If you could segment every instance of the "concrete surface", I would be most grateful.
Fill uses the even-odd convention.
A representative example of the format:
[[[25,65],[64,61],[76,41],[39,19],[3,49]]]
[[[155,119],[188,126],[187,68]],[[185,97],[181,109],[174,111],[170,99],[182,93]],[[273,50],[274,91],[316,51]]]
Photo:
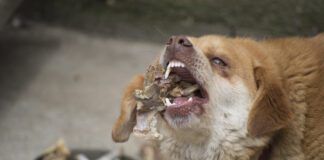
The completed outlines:
[[[65,29],[37,25],[31,28],[22,30],[9,30],[0,32],[0,160],[31,160],[59,138],[64,138],[70,148],[97,149],[114,149],[123,147],[126,154],[136,156],[138,151],[137,141],[132,138],[128,143],[122,144],[113,143],[110,136],[111,129],[119,111],[119,103],[123,87],[135,73],[143,72],[148,64],[162,50],[162,45],[144,42],[137,40],[132,41],[99,37],[95,37]]]

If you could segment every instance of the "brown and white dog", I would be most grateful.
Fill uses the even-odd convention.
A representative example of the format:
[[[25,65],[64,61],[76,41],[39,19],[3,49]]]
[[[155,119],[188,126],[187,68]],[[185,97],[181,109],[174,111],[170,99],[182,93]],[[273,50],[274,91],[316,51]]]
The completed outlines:
[[[159,149],[163,159],[188,160],[262,160],[324,160],[324,34],[310,38],[283,38],[258,41],[246,38],[231,38],[210,35],[198,38],[183,36],[174,36],[170,38],[164,51],[159,58],[159,63],[165,66],[170,65],[174,68],[181,67],[185,69],[187,73],[181,72],[173,72],[181,77],[189,73],[195,82],[200,85],[201,94],[190,100],[187,96],[169,105],[161,115],[159,129],[164,136],[163,140],[159,141]],[[135,109],[135,101],[132,96],[134,90],[143,87],[143,77],[140,75],[135,77],[125,91],[121,107],[121,114],[116,123],[112,132],[113,139],[117,142],[127,141],[136,122]]]

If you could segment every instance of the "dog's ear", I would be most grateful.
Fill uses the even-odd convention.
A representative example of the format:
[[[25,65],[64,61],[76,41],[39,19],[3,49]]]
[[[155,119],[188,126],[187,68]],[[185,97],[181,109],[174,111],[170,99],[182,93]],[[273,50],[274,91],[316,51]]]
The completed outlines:
[[[254,70],[254,75],[257,88],[256,96],[252,105],[252,109],[249,115],[248,126],[248,131],[251,136],[257,137],[272,133],[286,126],[289,121],[292,117],[292,112],[290,111],[289,100],[286,94],[283,89],[281,81],[276,74],[274,74],[272,70],[267,70],[262,67],[256,67]]]
[[[135,76],[127,87],[124,93],[121,103],[121,108],[120,115],[114,125],[112,132],[112,139],[116,142],[124,142],[128,140],[130,135],[131,134],[136,123],[136,102],[133,96],[134,91],[137,89],[142,89],[143,87],[144,78],[142,75],[139,75]]]

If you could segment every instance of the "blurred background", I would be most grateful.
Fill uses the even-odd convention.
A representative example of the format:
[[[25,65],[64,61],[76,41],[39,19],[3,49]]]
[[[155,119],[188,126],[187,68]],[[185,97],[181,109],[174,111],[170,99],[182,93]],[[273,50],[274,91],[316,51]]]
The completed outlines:
[[[318,0],[174,0],[17,0],[0,0],[0,160],[12,160],[33,159],[41,153],[58,139],[63,137],[70,149],[81,149],[98,151],[112,151],[121,149],[125,155],[135,158],[139,155],[139,141],[132,137],[126,144],[116,144],[112,142],[110,134],[113,123],[118,115],[122,89],[134,74],[143,72],[148,64],[161,52],[165,41],[169,36],[181,34],[196,36],[207,34],[220,34],[230,36],[248,36],[261,39],[271,37],[294,36],[312,36],[324,30],[324,0]]]

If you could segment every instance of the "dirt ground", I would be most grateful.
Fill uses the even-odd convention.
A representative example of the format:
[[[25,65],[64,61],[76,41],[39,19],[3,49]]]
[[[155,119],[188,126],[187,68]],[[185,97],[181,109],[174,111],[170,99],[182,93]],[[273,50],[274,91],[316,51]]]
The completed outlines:
[[[0,160],[31,160],[59,138],[64,138],[71,149],[94,149],[107,150],[123,148],[125,153],[132,156],[137,156],[139,147],[134,138],[124,144],[116,144],[112,142],[110,134],[113,123],[119,113],[119,103],[123,87],[134,74],[144,71],[149,62],[162,50],[163,44],[158,44],[137,40],[133,41],[106,37],[97,37],[70,30],[38,24],[26,29],[9,29],[1,31],[0,42],[0,131]]]

